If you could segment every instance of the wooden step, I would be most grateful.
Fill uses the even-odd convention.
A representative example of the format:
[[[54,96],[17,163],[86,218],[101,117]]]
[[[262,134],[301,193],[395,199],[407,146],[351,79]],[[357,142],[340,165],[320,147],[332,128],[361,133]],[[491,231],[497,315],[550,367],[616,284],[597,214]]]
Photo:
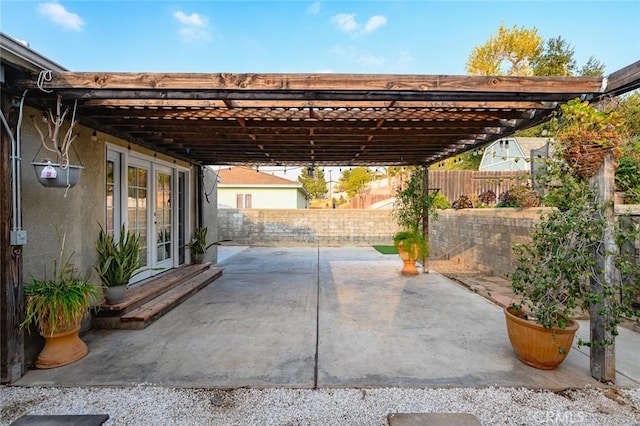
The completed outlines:
[[[201,289],[203,288],[222,275],[222,268],[212,268],[194,277],[193,277],[132,311],[120,316],[120,325],[116,328],[123,329],[141,329],[146,327],[152,322],[165,314]]]
[[[103,303],[97,316],[102,317],[115,316],[119,316],[138,307],[161,294],[170,290],[177,285],[186,280],[201,273],[210,268],[211,263],[196,264],[184,265],[148,279],[127,290],[127,294],[126,298],[123,302],[116,304]]]

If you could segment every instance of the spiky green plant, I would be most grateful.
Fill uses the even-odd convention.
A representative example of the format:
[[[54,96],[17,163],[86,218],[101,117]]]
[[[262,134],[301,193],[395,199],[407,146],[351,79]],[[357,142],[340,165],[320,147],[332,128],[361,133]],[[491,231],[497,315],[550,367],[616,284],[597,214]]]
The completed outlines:
[[[141,271],[135,272],[145,265],[140,258],[140,235],[127,231],[123,224],[120,230],[119,239],[115,241],[114,236],[107,234],[100,225],[100,233],[96,245],[96,249],[98,256],[98,262],[94,268],[98,274],[104,286],[109,287],[127,285],[133,276]]]
[[[93,284],[86,277],[82,277],[72,262],[73,252],[68,257],[65,253],[65,245],[66,235],[59,236],[60,252],[59,259],[53,264],[53,279],[39,279],[32,276],[30,284],[25,286],[24,291],[26,301],[25,318],[20,327],[25,327],[34,320],[43,336],[52,335],[58,330],[64,330],[79,322],[91,304],[101,298],[100,287]]]

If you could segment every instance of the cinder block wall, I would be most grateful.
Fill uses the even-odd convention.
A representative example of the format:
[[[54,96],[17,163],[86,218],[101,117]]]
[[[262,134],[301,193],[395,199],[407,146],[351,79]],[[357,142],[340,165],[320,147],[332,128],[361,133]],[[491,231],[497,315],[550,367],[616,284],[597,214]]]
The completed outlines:
[[[218,237],[232,239],[235,245],[269,246],[278,245],[346,245],[367,246],[375,244],[392,244],[393,237],[398,229],[390,210],[321,210],[299,209],[295,210],[233,209],[218,209]],[[490,275],[506,277],[513,271],[514,254],[512,250],[513,244],[527,242],[534,223],[539,220],[540,212],[549,211],[544,208],[517,209],[513,208],[482,208],[484,209],[439,210],[439,219],[430,225],[430,259],[445,259],[460,262]],[[622,206],[617,215],[627,210],[639,221],[640,206]],[[640,253],[640,240],[636,245],[636,253]]]
[[[534,208],[521,209],[513,208],[484,208],[480,209],[444,210],[439,212],[439,220],[432,225],[430,235],[430,259],[441,259],[452,260],[470,266],[487,274],[505,277],[513,270],[514,256],[512,250],[514,244],[527,242],[534,223],[539,220],[540,212],[548,209]]]
[[[218,239],[233,239],[233,244],[266,246],[279,245],[306,245],[310,244],[331,245],[345,245],[366,246],[374,244],[392,244],[394,236],[398,228],[389,210],[351,210],[333,209],[329,210],[297,209],[282,210],[278,209],[218,209]]]

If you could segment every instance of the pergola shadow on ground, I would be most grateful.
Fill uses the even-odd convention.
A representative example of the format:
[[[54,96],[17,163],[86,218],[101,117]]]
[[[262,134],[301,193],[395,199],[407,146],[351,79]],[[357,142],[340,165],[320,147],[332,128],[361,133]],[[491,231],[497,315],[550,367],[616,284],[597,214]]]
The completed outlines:
[[[513,354],[507,337],[502,309],[486,299],[438,273],[408,277],[400,276],[401,262],[397,256],[383,255],[367,247],[292,247],[264,248],[232,248],[230,254],[221,249],[221,265],[225,267],[224,275],[146,329],[137,331],[94,330],[83,336],[90,349],[89,355],[75,364],[51,370],[31,370],[15,384],[23,386],[90,386],[142,384],[196,388],[284,387],[299,388],[351,387],[508,386],[553,389],[602,385],[590,376],[588,349],[573,348],[564,364],[554,371],[541,371],[524,365]],[[624,328],[617,341],[618,386],[640,386],[640,372],[632,356],[640,347],[640,335]],[[588,333],[588,322],[581,331]]]

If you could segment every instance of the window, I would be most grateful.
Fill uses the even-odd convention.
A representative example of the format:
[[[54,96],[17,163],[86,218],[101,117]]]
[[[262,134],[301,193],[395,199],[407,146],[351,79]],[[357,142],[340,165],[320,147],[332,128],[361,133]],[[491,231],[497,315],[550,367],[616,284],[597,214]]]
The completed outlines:
[[[236,206],[238,209],[247,208],[252,208],[252,195],[250,194],[236,194]]]

